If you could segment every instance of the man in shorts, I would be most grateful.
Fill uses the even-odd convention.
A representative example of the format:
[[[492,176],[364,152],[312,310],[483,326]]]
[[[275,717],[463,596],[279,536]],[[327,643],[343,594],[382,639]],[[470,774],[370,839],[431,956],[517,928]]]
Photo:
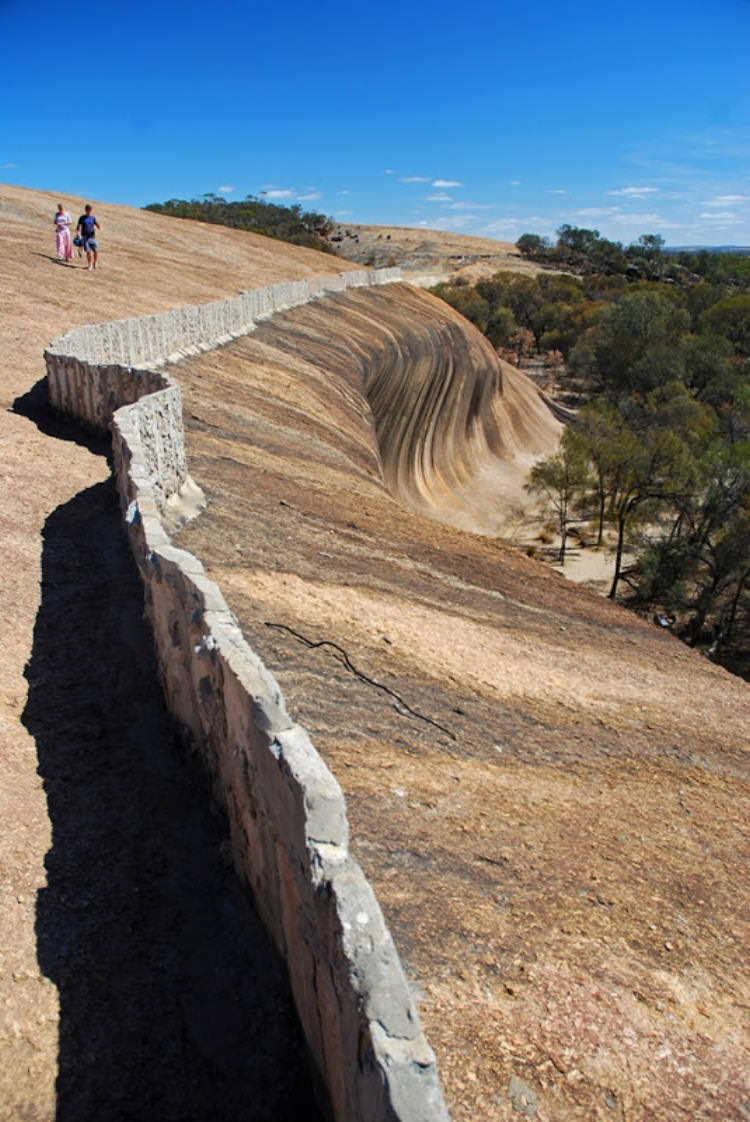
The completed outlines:
[[[98,242],[96,236],[96,230],[100,229],[99,224],[92,212],[91,204],[86,204],[84,214],[79,217],[76,229],[83,241],[83,248],[86,253],[88,270],[96,269],[98,258]]]

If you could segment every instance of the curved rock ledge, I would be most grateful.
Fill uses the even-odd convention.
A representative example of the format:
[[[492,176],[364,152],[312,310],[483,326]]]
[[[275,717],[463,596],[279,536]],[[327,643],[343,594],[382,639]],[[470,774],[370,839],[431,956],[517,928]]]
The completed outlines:
[[[365,396],[373,417],[359,431],[363,447],[373,420],[383,482],[405,507],[476,532],[496,534],[512,507],[524,503],[523,486],[532,461],[557,449],[562,427],[531,381],[500,359],[486,339],[447,304],[411,286],[394,284],[382,289],[341,293],[329,300],[284,313],[262,327],[256,338],[293,363],[303,359],[323,379],[347,386],[358,397]]]
[[[275,285],[211,304],[177,309],[173,312],[75,329],[51,344],[45,354],[51,403],[92,428],[112,428],[115,473],[130,544],[145,586],[146,611],[152,625],[163,684],[171,712],[198,747],[229,818],[235,867],[254,892],[263,918],[287,960],[295,1002],[336,1122],[437,1122],[448,1118],[432,1051],[426,1041],[392,939],[370,885],[349,852],[347,816],[342,791],[303,730],[288,718],[278,684],[245,640],[219,589],[192,554],[172,547],[168,531],[171,506],[196,497],[185,459],[180,390],[167,373],[152,368],[250,332],[258,320],[329,292],[398,280],[398,270],[381,270]]]

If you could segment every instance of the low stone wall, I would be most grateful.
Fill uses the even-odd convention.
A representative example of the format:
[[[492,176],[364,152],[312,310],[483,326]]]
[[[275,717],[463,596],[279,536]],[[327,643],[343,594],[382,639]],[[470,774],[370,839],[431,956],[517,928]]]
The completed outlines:
[[[166,373],[134,367],[147,361],[157,365],[195,349],[205,349],[251,329],[257,318],[345,287],[399,280],[397,269],[277,285],[212,305],[73,330],[45,351],[51,402],[92,427],[112,427],[115,474],[131,547],[144,583],[146,611],[152,625],[161,675],[170,711],[199,750],[212,780],[215,795],[228,811],[235,868],[252,889],[264,920],[286,959],[298,1013],[327,1098],[326,1107],[337,1122],[440,1122],[448,1119],[432,1051],[426,1041],[395,948],[372,889],[349,852],[346,810],[342,790],[303,730],[288,717],[277,682],[245,640],[220,591],[194,556],[172,546],[166,526],[170,503],[191,487],[185,459],[180,390]],[[187,347],[182,347],[179,324],[186,325]]]
[[[251,331],[254,325],[280,311],[295,307],[326,294],[354,288],[385,284],[400,280],[400,268],[357,270],[274,284],[263,288],[245,291],[234,297],[200,305],[187,305],[159,314],[125,319],[73,329],[54,342],[55,353],[102,365],[121,364],[133,365],[169,363],[227,342]]]

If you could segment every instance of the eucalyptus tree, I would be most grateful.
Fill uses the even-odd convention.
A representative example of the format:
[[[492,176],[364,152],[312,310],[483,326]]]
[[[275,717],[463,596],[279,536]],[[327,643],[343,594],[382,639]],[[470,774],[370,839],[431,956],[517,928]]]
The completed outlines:
[[[552,510],[556,517],[560,537],[559,562],[564,565],[571,512],[585,492],[588,484],[588,463],[585,450],[573,429],[565,429],[558,452],[537,462],[531,470],[526,487],[529,492],[541,495],[546,508]]]

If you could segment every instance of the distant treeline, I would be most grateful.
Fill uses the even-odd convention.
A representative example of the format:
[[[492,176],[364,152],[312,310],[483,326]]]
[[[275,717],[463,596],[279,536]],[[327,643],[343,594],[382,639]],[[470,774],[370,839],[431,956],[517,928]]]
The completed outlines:
[[[705,246],[697,246],[684,246],[664,247],[664,252],[669,255],[675,256],[681,253],[696,253],[705,251],[710,253],[723,254],[727,253],[742,256],[750,256],[750,246],[737,246],[733,245],[713,246],[707,251]]]
[[[210,193],[193,200],[171,199],[164,203],[151,203],[143,209],[174,217],[218,224],[248,231],[325,252],[332,253],[327,237],[333,227],[333,220],[326,215],[313,211],[305,211],[297,204],[287,207],[267,202],[250,195],[241,201],[229,202],[220,196]]]
[[[718,250],[698,249],[666,251],[661,235],[645,234],[628,247],[605,238],[597,231],[563,224],[557,231],[557,240],[553,243],[548,239],[532,233],[525,233],[517,241],[517,247],[525,257],[556,268],[563,268],[579,274],[596,273],[610,275],[621,275],[631,280],[659,280],[684,283],[701,279],[713,284],[729,284],[741,291],[750,288],[750,257],[746,250],[731,251],[723,248]]]

